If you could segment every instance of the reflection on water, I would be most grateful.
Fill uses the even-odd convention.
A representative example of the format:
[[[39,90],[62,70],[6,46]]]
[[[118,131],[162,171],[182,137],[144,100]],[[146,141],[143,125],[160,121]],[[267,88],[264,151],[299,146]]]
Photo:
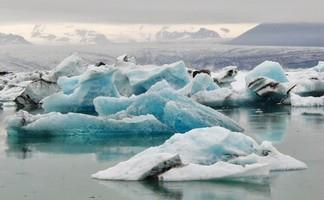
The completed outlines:
[[[253,184],[234,182],[154,182],[149,181],[141,182],[119,182],[99,181],[91,179],[90,175],[99,170],[104,169],[130,157],[151,146],[162,144],[171,135],[149,136],[135,136],[104,138],[80,137],[26,138],[7,138],[4,127],[4,119],[15,112],[11,110],[0,111],[0,199],[118,199],[229,199],[233,200],[246,199],[306,199],[324,199],[324,194],[320,188],[324,177],[321,172],[324,161],[323,157],[324,149],[322,145],[324,138],[324,108],[307,109],[284,107],[266,107],[255,109],[248,108],[242,109],[221,110],[222,112],[239,122],[245,130],[245,133],[259,141],[268,140],[275,142],[279,150],[306,162],[309,167],[307,170],[278,174],[272,177],[267,184]],[[304,190],[299,190],[300,186]]]
[[[222,112],[236,120],[245,129],[245,133],[249,135],[254,137],[259,143],[266,140],[275,143],[280,143],[283,139],[290,121],[291,107],[285,106],[274,106],[272,107],[264,107],[256,109],[239,109],[223,110]]]
[[[144,181],[140,182],[110,181],[100,181],[100,184],[106,186],[108,190],[111,190],[116,192],[127,199],[149,199],[165,199],[176,200],[187,199],[192,200],[201,199],[208,200],[206,199],[228,200],[255,199],[262,200],[271,199],[271,192],[269,184],[261,185],[249,184],[247,183],[243,184],[232,182],[219,182],[207,181],[197,182],[199,181],[191,182],[156,182]]]
[[[77,136],[63,137],[39,138],[22,138],[8,137],[6,141],[7,148],[6,152],[8,156],[13,156],[24,159],[31,157],[33,153],[42,152],[58,154],[95,154],[98,160],[110,160],[124,158],[128,158],[151,146],[156,146],[161,144],[172,135],[165,134],[167,135],[154,136],[147,136],[143,135],[137,136],[118,137],[110,138],[97,138]]]

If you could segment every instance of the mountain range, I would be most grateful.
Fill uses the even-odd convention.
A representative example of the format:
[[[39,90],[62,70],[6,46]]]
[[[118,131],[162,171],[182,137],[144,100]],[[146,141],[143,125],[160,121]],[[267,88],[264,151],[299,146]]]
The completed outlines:
[[[229,42],[230,44],[239,45],[251,45],[274,46],[305,46],[324,47],[324,23],[282,23],[278,24],[274,23],[264,23],[257,26],[249,30],[238,37]]]
[[[29,42],[23,37],[19,35],[14,34],[10,34],[0,33],[0,45],[5,45],[20,44],[27,45],[32,43]]]

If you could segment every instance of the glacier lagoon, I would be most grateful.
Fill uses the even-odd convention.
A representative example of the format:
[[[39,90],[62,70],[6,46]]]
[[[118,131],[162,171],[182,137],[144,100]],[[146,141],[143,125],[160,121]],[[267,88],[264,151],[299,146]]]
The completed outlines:
[[[241,183],[217,180],[223,175],[229,177],[236,174],[242,179],[242,174],[255,175],[254,182],[261,175],[269,175],[269,165],[258,169],[255,164],[261,164],[265,159],[270,166],[270,170],[281,169],[304,169],[309,164],[306,158],[300,157],[300,152],[283,150],[279,147],[286,142],[287,125],[300,116],[322,119],[323,113],[321,108],[310,108],[314,106],[323,106],[324,102],[322,95],[322,74],[317,70],[322,65],[309,69],[284,72],[279,64],[267,61],[256,67],[254,71],[237,73],[235,68],[227,69],[211,76],[200,74],[196,76],[180,62],[162,66],[157,70],[159,66],[140,66],[133,63],[124,63],[125,55],[112,66],[99,66],[89,65],[85,74],[79,76],[78,67],[80,62],[72,56],[63,61],[55,70],[25,74],[11,74],[5,78],[1,97],[9,98],[23,105],[28,105],[28,100],[37,107],[65,113],[70,110],[60,109],[48,103],[50,98],[61,106],[75,101],[57,101],[58,97],[75,97],[89,103],[77,104],[70,114],[32,112],[20,111],[7,122],[8,128],[4,133],[2,149],[4,153],[3,158],[16,158],[33,162],[32,167],[21,165],[23,170],[15,174],[34,174],[30,177],[23,177],[34,182],[43,184],[45,192],[40,192],[43,198],[60,183],[53,181],[53,177],[62,177],[63,182],[70,180],[62,189],[78,186],[83,180],[78,179],[88,173],[88,178],[98,170],[110,169],[126,160],[131,160],[149,147],[163,145],[176,136],[182,142],[174,146],[182,145],[190,129],[209,126],[223,126],[235,132],[245,130],[244,134],[252,136],[261,146],[249,151],[251,143],[246,140],[245,147],[236,141],[238,133],[231,133],[228,141],[220,129],[202,134],[205,138],[193,143],[193,161],[203,157],[199,152],[200,143],[211,146],[210,150],[202,148],[203,154],[209,151],[227,159],[225,166],[222,159],[214,165],[212,159],[209,166],[183,162],[185,148],[177,152],[182,160],[175,155],[164,155],[162,162],[157,159],[163,154],[151,155],[141,164],[129,169],[124,174],[116,168],[114,169],[125,175],[125,179],[119,179],[117,174],[117,180],[141,180],[141,178],[130,178],[128,174],[143,172],[142,167],[151,162],[160,162],[143,174],[168,180],[201,180],[199,170],[203,169],[204,174],[208,176],[201,179],[210,179],[211,173],[218,182],[202,181],[202,184],[209,183],[224,185],[220,193],[224,191],[224,198],[232,198],[233,194],[226,191],[236,187],[249,186],[234,195],[240,197],[246,192],[247,199],[270,197],[263,194],[255,196],[249,190],[265,186],[271,190],[276,179],[284,174],[278,173],[270,173],[270,180],[266,179],[256,183],[245,180]],[[168,187],[171,183],[140,181],[141,185],[125,182],[102,182],[96,182],[123,194],[117,193],[115,198],[141,198],[135,194],[149,193],[145,188],[159,188],[146,197],[146,199],[159,198],[158,190],[175,190]],[[204,194],[204,188],[190,188],[191,184],[177,182],[176,187],[186,186],[175,193],[166,192],[161,198],[165,198],[188,199],[188,195],[201,199],[218,198],[219,194],[209,190]],[[57,83],[64,91],[49,96],[42,89],[35,93],[27,87],[26,92],[21,93],[29,79],[36,79],[42,85]],[[284,165],[285,159],[281,159],[271,145],[260,143],[265,140],[273,142],[278,150],[305,162],[297,167]],[[56,77],[54,72],[61,69],[72,73],[72,77]],[[111,89],[100,90],[101,80],[113,82]],[[12,108],[5,106],[4,119],[16,114]],[[228,110],[221,110],[225,115],[193,101],[216,108],[232,107]],[[101,190],[88,198],[104,198]],[[42,169],[38,165],[44,162],[53,164]],[[110,177],[92,176],[92,178],[113,180]],[[164,162],[179,162],[170,168]],[[17,162],[2,173],[10,173]],[[166,133],[185,133],[182,140],[180,136]],[[57,154],[64,157],[63,161],[56,160]],[[252,108],[234,108],[251,104]],[[193,176],[186,170],[195,168]],[[199,135],[193,133],[192,141],[196,140]],[[305,109],[295,108],[299,106],[311,106]],[[56,169],[61,167],[61,175],[57,174]],[[281,113],[286,113],[289,117],[282,118]],[[3,186],[11,182],[5,178]],[[209,142],[208,137],[215,135],[214,139]],[[195,192],[201,196],[186,192],[187,190]],[[243,153],[246,146],[248,151],[250,155]],[[321,131],[323,127],[318,127],[313,131]],[[40,173],[30,173],[37,168]],[[254,109],[263,105],[269,105],[260,109]],[[44,181],[33,180],[37,176]],[[283,80],[275,79],[282,74]],[[21,77],[25,77],[27,81],[21,82]],[[72,196],[71,198],[82,198],[82,196]],[[94,185],[86,186],[87,191]],[[11,88],[11,83],[19,85]],[[87,154],[95,157],[83,157]],[[223,84],[220,89],[216,84]],[[273,105],[280,102],[280,107]],[[273,168],[272,161],[277,162]],[[309,133],[308,129],[301,133]],[[35,161],[34,155],[40,159]],[[105,134],[99,134],[101,129]],[[79,173],[77,169],[85,170]],[[108,193],[114,193],[109,188]],[[71,162],[71,166],[64,165]],[[39,198],[33,195],[32,199]],[[133,93],[137,95],[128,97]],[[219,149],[216,145],[220,142]],[[174,179],[174,174],[179,177]],[[236,75],[237,80],[232,79]]]
[[[285,106],[272,106],[260,108],[239,108],[218,110],[238,122],[249,136],[260,142],[264,140],[272,141],[274,145],[278,150],[305,162],[308,166],[308,170],[272,173],[269,180],[261,184],[219,181],[182,182],[152,182],[148,181],[132,182],[122,182],[100,181],[89,178],[90,174],[118,163],[129,158],[151,146],[156,146],[164,143],[171,135],[162,135],[138,136],[117,137],[112,140],[103,140],[85,137],[29,138],[7,138],[4,122],[4,118],[15,114],[15,108],[7,107],[0,111],[0,197],[4,199],[42,199],[50,197],[54,199],[140,199],[254,199],[320,199],[324,197],[322,182],[324,178],[322,167],[324,163],[322,142],[324,138],[323,132],[324,108],[300,108]]]

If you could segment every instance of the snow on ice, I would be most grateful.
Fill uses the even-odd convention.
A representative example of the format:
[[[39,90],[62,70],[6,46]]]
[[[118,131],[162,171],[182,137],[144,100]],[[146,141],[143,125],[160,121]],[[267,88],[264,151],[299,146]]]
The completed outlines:
[[[268,177],[270,171],[279,170],[290,170],[303,169],[307,168],[306,164],[280,152],[273,147],[270,142],[263,142],[260,146],[251,138],[239,132],[233,132],[221,127],[212,127],[208,128],[194,129],[184,134],[175,134],[163,144],[159,146],[149,148],[131,158],[103,171],[100,171],[92,175],[93,178],[107,180],[142,180],[149,177],[142,175],[148,173],[150,178],[155,178],[164,181],[181,181],[204,180],[218,180],[223,179],[235,180],[256,179]],[[153,169],[161,169],[159,170],[151,170]],[[168,165],[165,163],[172,163]]]

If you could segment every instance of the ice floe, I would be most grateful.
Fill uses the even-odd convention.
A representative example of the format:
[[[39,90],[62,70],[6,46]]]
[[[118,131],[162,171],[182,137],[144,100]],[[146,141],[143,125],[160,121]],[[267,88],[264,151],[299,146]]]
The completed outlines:
[[[148,91],[144,94],[134,97],[117,99],[112,97],[97,97],[94,101],[95,108],[99,115],[109,115],[114,114],[114,117],[120,118],[126,116],[137,116],[150,114],[155,116],[161,122],[177,132],[185,132],[195,128],[208,127],[217,125],[235,131],[242,131],[242,128],[234,121],[222,114],[210,108],[200,104],[189,98],[179,94],[165,81],[161,81],[156,84]]]
[[[175,134],[163,144],[159,146],[149,148],[129,159],[103,171],[100,171],[92,175],[93,178],[107,180],[141,180],[145,179],[143,174],[149,174],[149,178],[154,178],[163,181],[181,181],[204,180],[217,180],[222,179],[231,180],[253,178],[257,179],[269,176],[269,171],[282,170],[290,170],[303,169],[307,168],[306,164],[280,152],[274,148],[270,142],[263,142],[260,146],[251,138],[239,132],[232,132],[224,128],[218,127],[211,127],[209,128],[195,129],[183,134]],[[174,161],[175,157],[177,161]]]
[[[61,112],[94,112],[93,99],[99,96],[106,96],[119,97],[122,95],[128,96],[132,94],[132,89],[129,83],[128,77],[121,73],[117,68],[95,67],[89,67],[88,70],[78,77],[78,80],[74,78],[69,79],[65,78],[63,80],[59,80],[60,85],[63,85],[63,92],[59,92],[47,97],[42,101],[45,112],[50,112],[54,111]]]
[[[105,117],[101,117],[77,113],[69,113],[65,114],[54,112],[44,114],[32,115],[25,111],[19,111],[16,115],[8,119],[7,126],[7,135],[15,137],[48,137],[71,136],[103,137],[106,137],[123,134],[142,134],[143,136],[149,134],[160,134],[173,133],[173,130],[164,125],[153,116],[151,115],[147,115],[128,117],[121,119],[116,119]]]

